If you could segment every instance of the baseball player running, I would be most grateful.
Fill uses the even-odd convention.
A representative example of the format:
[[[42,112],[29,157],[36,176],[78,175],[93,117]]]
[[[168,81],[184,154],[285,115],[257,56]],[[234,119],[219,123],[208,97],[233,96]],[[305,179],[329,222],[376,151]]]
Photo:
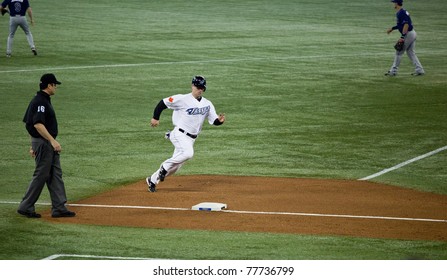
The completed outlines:
[[[426,74],[415,52],[416,36],[417,38],[416,32],[413,27],[409,12],[403,9],[403,0],[391,0],[392,3],[394,3],[394,9],[398,12],[396,13],[397,21],[397,25],[392,27],[387,30],[387,33],[390,34],[393,30],[397,30],[401,33],[401,37],[399,41],[404,43],[402,50],[396,50],[394,62],[389,71],[384,75],[389,76],[397,76],[399,66],[403,55],[406,51],[408,56],[415,68],[415,72],[411,74],[414,76],[420,76]]]
[[[9,34],[7,42],[7,47],[6,56],[11,58],[12,51],[13,39],[15,35],[16,29],[20,26],[25,33],[28,43],[34,55],[37,55],[37,52],[34,43],[33,37],[26,19],[26,14],[28,14],[31,24],[34,25],[32,10],[28,0],[4,0],[0,7],[2,14],[8,12],[7,7],[9,8],[10,19],[9,26]]]
[[[146,178],[149,192],[156,192],[156,185],[160,182],[164,181],[165,177],[174,174],[185,162],[193,157],[194,151],[193,147],[196,139],[200,133],[206,118],[211,125],[222,125],[225,121],[225,115],[221,114],[217,115],[213,104],[207,99],[202,96],[206,89],[206,79],[202,76],[194,76],[192,80],[192,92],[188,94],[178,94],[162,99],[155,108],[151,122],[152,127],[158,127],[161,113],[167,108],[174,110],[172,117],[174,128],[167,136],[175,147],[172,157],[163,162],[158,170],[152,174],[152,176]]]

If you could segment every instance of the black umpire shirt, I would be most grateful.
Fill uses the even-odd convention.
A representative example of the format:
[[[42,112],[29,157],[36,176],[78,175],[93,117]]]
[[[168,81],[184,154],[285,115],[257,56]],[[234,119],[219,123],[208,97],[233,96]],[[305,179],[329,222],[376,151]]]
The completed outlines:
[[[27,130],[31,136],[37,138],[43,138],[38,132],[34,126],[35,124],[40,123],[44,125],[48,131],[50,135],[56,138],[58,133],[58,126],[55,112],[51,104],[51,100],[49,95],[43,91],[39,91],[31,101],[26,111],[23,121],[26,125]]]

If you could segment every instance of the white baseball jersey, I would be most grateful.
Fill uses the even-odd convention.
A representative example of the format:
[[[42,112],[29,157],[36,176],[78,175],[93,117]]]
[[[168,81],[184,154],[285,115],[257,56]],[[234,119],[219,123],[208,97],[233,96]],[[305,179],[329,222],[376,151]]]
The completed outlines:
[[[172,117],[172,121],[174,126],[184,129],[187,132],[191,134],[198,135],[202,129],[203,123],[207,117],[209,124],[213,124],[215,120],[218,116],[215,110],[214,105],[210,101],[203,97],[202,97],[200,101],[193,97],[192,93],[188,94],[180,94],[171,96],[164,99],[163,100],[166,106],[170,109],[174,110]]]

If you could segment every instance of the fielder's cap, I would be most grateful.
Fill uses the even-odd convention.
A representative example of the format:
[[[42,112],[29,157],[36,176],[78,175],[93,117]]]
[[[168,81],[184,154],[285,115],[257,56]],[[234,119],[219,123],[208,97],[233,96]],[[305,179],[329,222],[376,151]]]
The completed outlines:
[[[192,80],[192,84],[197,87],[197,88],[206,90],[206,80],[203,76],[197,75],[195,76],[194,76]]]
[[[403,5],[403,0],[391,0],[391,2],[395,3],[401,6]]]
[[[41,84],[47,84],[45,85],[52,84],[56,84],[60,85],[61,83],[56,79],[55,75],[51,73],[47,73],[42,76],[40,80]]]

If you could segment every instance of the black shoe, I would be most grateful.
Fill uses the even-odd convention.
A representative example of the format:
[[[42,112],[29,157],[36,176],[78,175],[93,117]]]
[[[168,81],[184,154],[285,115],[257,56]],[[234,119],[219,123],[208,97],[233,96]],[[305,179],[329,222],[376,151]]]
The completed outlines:
[[[167,171],[162,167],[164,166],[161,166],[158,176],[161,182],[163,182],[167,173]]]
[[[31,49],[34,55],[37,56],[37,52],[36,49],[32,48],[34,49]]]
[[[17,214],[18,212],[19,214],[27,217],[28,218],[41,218],[41,215],[35,212],[28,212],[20,210],[17,210]]]
[[[410,75],[415,76],[421,76],[425,74],[426,73],[420,72],[415,72]]]
[[[67,210],[62,212],[60,211],[56,211],[52,213],[52,217],[54,218],[69,217],[75,217],[77,213]]]
[[[150,177],[147,177],[146,180],[146,182],[148,186],[148,191],[151,192],[156,192],[156,185],[152,182],[150,181]]]
[[[394,72],[389,71],[385,73],[385,76],[396,76],[397,74],[398,73]]]

